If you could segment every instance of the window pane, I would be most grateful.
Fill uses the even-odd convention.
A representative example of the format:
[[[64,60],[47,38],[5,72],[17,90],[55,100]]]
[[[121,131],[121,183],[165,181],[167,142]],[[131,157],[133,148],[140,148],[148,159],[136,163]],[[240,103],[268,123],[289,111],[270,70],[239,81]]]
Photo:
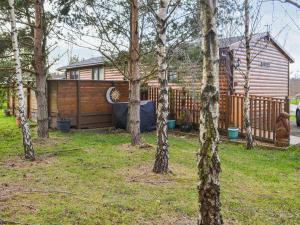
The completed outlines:
[[[100,67],[99,70],[99,80],[104,80],[104,67]]]
[[[93,68],[93,80],[99,80],[99,68],[95,68],[97,67]]]
[[[171,82],[176,82],[177,80],[177,75],[176,71],[169,71],[168,74],[168,81]]]

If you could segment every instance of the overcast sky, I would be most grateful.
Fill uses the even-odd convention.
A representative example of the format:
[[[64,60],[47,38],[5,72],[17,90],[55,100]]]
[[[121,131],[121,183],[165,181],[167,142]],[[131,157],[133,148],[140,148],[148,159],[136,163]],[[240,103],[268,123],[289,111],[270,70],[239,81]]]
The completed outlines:
[[[291,73],[298,71],[300,72],[300,10],[293,6],[286,3],[268,1],[263,3],[261,11],[261,20],[260,27],[256,30],[259,32],[263,32],[269,29],[272,35],[284,48],[295,60],[295,63],[291,64]],[[74,45],[69,45],[63,41],[59,41],[57,49],[50,55],[50,61],[60,56],[60,60],[52,67],[51,72],[55,71],[59,67],[68,64],[68,54],[61,55],[66,52],[67,52],[68,48],[72,48],[72,55],[78,55],[80,59],[94,57],[101,55],[97,52],[86,48],[79,47]],[[296,0],[299,2],[300,4],[300,0]]]

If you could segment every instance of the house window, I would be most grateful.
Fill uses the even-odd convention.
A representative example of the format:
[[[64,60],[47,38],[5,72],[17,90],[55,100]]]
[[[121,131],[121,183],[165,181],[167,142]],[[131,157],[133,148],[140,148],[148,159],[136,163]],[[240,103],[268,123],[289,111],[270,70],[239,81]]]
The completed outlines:
[[[70,79],[74,80],[78,80],[79,78],[79,71],[77,70],[74,70],[70,71]]]
[[[172,83],[173,81],[173,83],[176,82],[177,82],[177,72],[175,71],[168,71],[168,81]]]
[[[93,67],[92,74],[92,79],[95,80],[104,80],[104,67],[95,67],[94,69]]]
[[[261,63],[261,67],[265,68],[269,68],[271,64],[270,62],[266,62],[262,61]]]

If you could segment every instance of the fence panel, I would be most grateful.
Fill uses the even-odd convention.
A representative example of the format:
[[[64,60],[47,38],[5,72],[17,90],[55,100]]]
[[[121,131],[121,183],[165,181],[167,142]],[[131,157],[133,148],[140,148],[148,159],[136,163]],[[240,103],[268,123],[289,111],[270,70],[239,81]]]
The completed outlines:
[[[280,99],[250,95],[250,121],[252,130],[253,138],[275,142],[276,120],[280,113],[281,113],[288,109],[288,99]],[[243,117],[244,111],[243,113],[244,96],[241,94],[233,94],[231,95],[220,95],[219,108],[220,113],[219,120],[219,129],[225,131],[226,131],[228,127],[233,126],[239,128],[241,135],[245,135],[245,127]],[[185,108],[189,110],[191,114],[190,122],[197,124],[199,123],[200,111],[200,102],[199,93],[194,93],[187,91],[184,89],[169,89],[169,110],[177,121],[180,118],[182,109]],[[156,87],[148,87],[148,99],[155,101],[157,106],[159,89]]]

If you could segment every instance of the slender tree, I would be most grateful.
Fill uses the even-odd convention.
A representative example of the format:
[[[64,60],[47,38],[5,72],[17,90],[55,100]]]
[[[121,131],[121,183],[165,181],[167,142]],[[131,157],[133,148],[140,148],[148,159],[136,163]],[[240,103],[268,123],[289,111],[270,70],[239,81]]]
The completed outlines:
[[[40,138],[46,138],[49,136],[48,131],[48,112],[46,88],[47,84],[46,78],[45,63],[45,45],[46,45],[44,36],[45,30],[44,23],[44,17],[43,0],[35,0],[34,9],[35,7],[35,15],[34,38],[34,62],[33,64],[36,77],[36,90],[35,90],[37,101],[37,120],[38,128],[37,133]]]
[[[219,135],[218,131],[219,109],[219,52],[216,22],[217,10],[217,0],[200,0],[200,5],[201,25],[203,38],[202,42],[203,60],[203,71],[201,92],[199,137],[200,147],[198,154],[198,173],[200,181],[198,186],[199,202],[199,214],[198,225],[219,225],[223,223],[221,214],[220,191],[219,173],[221,172],[221,167],[218,152]]]
[[[158,32],[157,45],[157,59],[159,70],[158,79],[160,86],[158,105],[157,112],[157,147],[156,158],[153,170],[156,173],[168,173],[168,161],[169,157],[168,150],[168,143],[167,122],[169,111],[168,89],[167,68],[166,45],[167,14],[168,8],[170,1],[168,0],[160,0],[160,6],[159,11],[157,15],[157,28]]]
[[[138,5],[138,0],[131,0],[130,2],[131,6],[130,11],[131,9],[130,16],[130,38],[129,61],[129,103],[128,107],[129,113],[129,130],[131,134],[131,145],[138,145],[141,143],[140,128],[140,84],[141,76],[140,78],[139,57],[140,59],[139,50],[139,41],[138,18],[138,14],[139,10]]]
[[[18,37],[16,23],[16,19],[14,7],[14,0],[9,0],[10,13],[11,27],[12,44],[14,55],[15,60],[16,80],[17,90],[18,104],[19,116],[21,120],[21,124],[23,137],[23,142],[25,157],[25,159],[34,160],[35,158],[34,150],[32,145],[30,129],[27,119],[25,115],[25,101],[23,89],[22,78],[22,73],[21,66],[19,49],[18,42]]]
[[[244,76],[244,102],[243,106],[244,124],[246,132],[246,148],[248,149],[252,149],[253,147],[253,139],[251,126],[250,119],[250,95],[249,90],[250,92],[250,79],[249,81],[251,66],[251,51],[250,47],[251,37],[249,29],[250,29],[249,2],[250,1],[246,0],[244,1],[245,25],[245,34],[244,32],[245,40],[246,60],[246,70]]]

